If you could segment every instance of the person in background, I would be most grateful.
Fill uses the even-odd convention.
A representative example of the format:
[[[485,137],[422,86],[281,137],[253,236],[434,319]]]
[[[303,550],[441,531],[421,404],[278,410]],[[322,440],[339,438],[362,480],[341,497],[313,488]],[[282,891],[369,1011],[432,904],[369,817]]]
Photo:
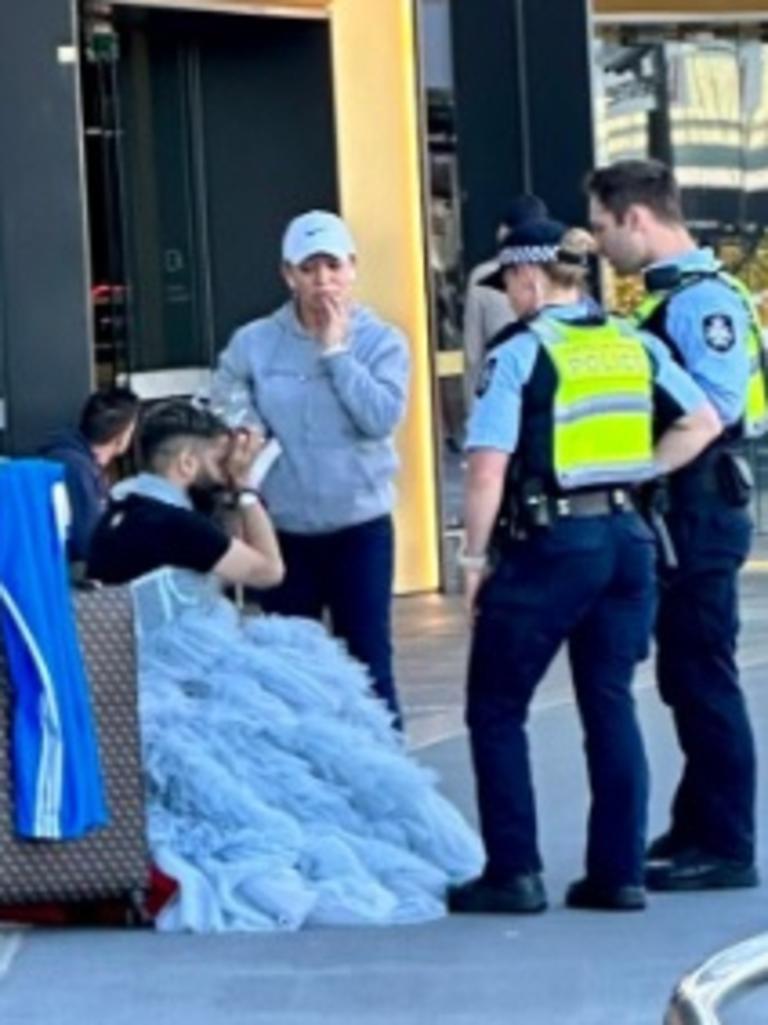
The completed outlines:
[[[497,260],[485,261],[474,268],[469,275],[465,301],[463,338],[464,342],[464,392],[466,413],[470,412],[479,375],[485,357],[487,344],[514,319],[514,314],[504,293],[487,285],[485,281],[498,267]],[[523,223],[543,219],[548,216],[548,209],[543,200],[533,194],[521,194],[514,199],[499,223],[495,243],[500,244],[505,235]]]
[[[109,486],[106,470],[115,460],[126,453],[131,445],[139,413],[139,398],[130,390],[121,386],[95,391],[87,399],[80,414],[78,426],[61,429],[51,436],[39,449],[39,456],[64,464],[65,470],[65,482],[71,510],[71,524],[67,547],[69,560],[77,563],[86,561],[90,539],[97,523],[106,506]]]
[[[405,412],[410,361],[407,343],[401,332],[352,300],[357,268],[356,245],[346,224],[333,213],[312,210],[289,223],[282,243],[282,272],[291,297],[274,313],[239,327],[221,356],[211,386],[210,406],[232,426],[253,426],[279,442],[282,453],[262,484],[263,495],[277,529],[286,568],[285,582],[259,599],[265,611],[319,619],[327,612],[334,633],[345,641],[351,654],[368,667],[375,691],[399,721],[400,715],[392,667],[391,608],[394,562],[393,509],[395,494],[393,483],[398,464],[393,435]]]

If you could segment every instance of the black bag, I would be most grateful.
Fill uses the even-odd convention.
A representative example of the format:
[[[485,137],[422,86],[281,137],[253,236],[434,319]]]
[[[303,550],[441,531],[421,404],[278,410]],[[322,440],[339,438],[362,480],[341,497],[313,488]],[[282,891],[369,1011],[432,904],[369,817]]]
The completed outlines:
[[[95,901],[114,898],[139,903],[147,884],[149,860],[147,847],[138,717],[135,648],[131,597],[128,588],[104,588],[74,592],[79,636],[90,684],[110,823],[82,839],[57,842],[22,840],[15,836],[13,828],[9,731],[10,727],[10,690],[5,654],[0,643],[0,844],[0,904],[13,905],[46,902]]]

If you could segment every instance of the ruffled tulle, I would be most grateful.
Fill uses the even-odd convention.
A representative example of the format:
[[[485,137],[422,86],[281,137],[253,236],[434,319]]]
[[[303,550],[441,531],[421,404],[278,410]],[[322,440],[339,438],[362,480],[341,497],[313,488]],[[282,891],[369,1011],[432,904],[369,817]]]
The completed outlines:
[[[241,617],[227,600],[209,595],[203,604],[192,605],[140,638],[141,713],[151,847],[158,866],[180,882],[180,898],[159,917],[159,929],[200,931],[294,929],[309,925],[389,924],[426,921],[443,915],[445,885],[475,876],[483,862],[478,837],[438,791],[432,774],[406,754],[385,707],[371,696],[366,674],[316,622],[274,617]]]

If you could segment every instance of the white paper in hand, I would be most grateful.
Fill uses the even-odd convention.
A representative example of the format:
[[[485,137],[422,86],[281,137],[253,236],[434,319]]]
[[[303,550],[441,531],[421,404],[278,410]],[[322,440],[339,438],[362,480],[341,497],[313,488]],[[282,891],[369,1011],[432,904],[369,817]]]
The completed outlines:
[[[249,474],[249,487],[258,490],[261,486],[268,473],[282,452],[282,447],[277,439],[272,437],[261,450],[252,465]]]

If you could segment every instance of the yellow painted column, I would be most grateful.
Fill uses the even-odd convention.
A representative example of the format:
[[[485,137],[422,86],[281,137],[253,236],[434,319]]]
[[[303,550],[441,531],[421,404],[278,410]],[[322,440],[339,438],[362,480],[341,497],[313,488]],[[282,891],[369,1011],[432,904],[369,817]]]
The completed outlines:
[[[331,8],[337,140],[342,212],[354,231],[360,251],[359,297],[404,330],[411,344],[412,380],[408,415],[397,439],[403,465],[399,482],[400,500],[396,515],[398,555],[395,587],[399,593],[435,589],[439,582],[438,530],[433,423],[433,385],[429,346],[421,151],[417,79],[417,49],[411,0],[334,0]]]

